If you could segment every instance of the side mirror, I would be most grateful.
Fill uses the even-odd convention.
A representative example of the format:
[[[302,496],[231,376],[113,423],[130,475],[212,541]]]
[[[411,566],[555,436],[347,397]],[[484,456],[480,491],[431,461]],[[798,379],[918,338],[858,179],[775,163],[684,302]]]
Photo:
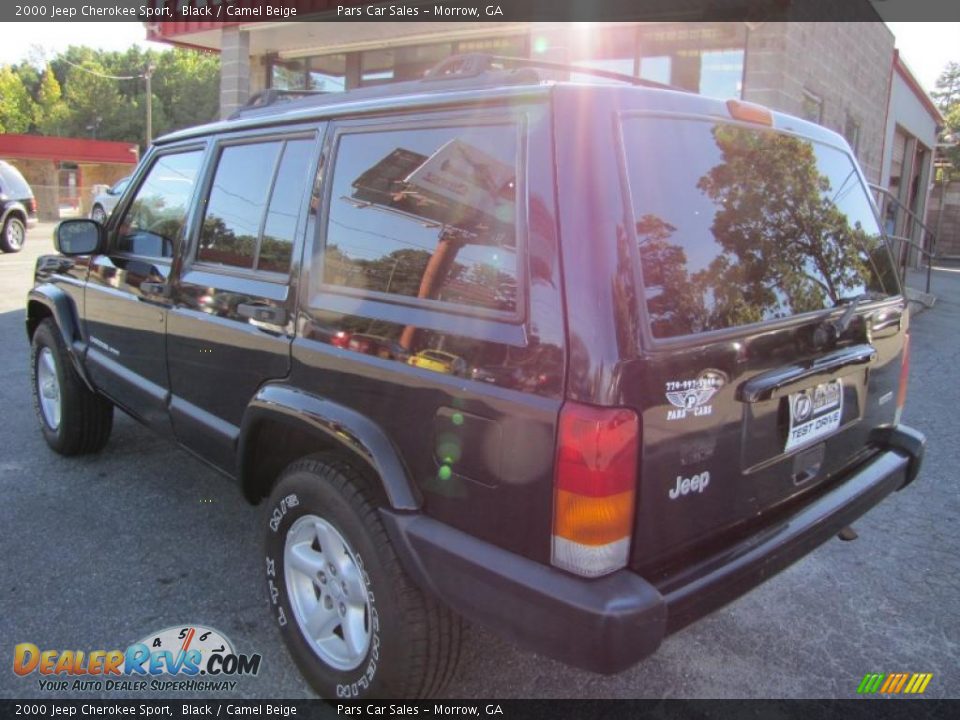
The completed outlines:
[[[103,227],[95,221],[90,219],[69,219],[61,222],[56,228],[54,241],[57,251],[64,255],[70,256],[95,254],[101,251],[103,243]]]

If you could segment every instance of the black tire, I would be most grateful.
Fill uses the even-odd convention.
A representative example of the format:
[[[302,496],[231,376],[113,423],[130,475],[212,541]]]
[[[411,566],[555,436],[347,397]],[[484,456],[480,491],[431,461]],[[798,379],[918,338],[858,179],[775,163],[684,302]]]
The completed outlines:
[[[26,228],[24,223],[18,215],[11,214],[6,219],[0,232],[0,250],[5,253],[15,253],[20,251],[23,247],[26,237]]]
[[[41,430],[48,445],[55,451],[66,456],[99,452],[106,444],[112,431],[113,405],[110,401],[91,391],[80,378],[69,357],[60,333],[53,320],[48,318],[41,322],[34,334],[31,349],[31,375],[34,405]],[[41,407],[40,390],[38,384],[38,363],[45,348],[50,350],[59,386],[60,410],[60,420],[57,427],[52,427],[45,417]]]
[[[460,618],[416,587],[401,567],[376,508],[362,489],[365,482],[352,466],[334,456],[314,456],[293,463],[282,473],[265,507],[264,522],[267,582],[274,616],[286,644],[301,673],[319,695],[327,699],[404,698],[428,697],[440,692],[451,680],[458,662],[462,625]],[[288,532],[297,520],[309,515],[318,517],[332,526],[346,542],[355,559],[367,593],[370,636],[368,648],[356,668],[341,671],[326,661],[301,629],[289,596],[284,556]],[[321,604],[320,580],[314,580],[317,605]]]

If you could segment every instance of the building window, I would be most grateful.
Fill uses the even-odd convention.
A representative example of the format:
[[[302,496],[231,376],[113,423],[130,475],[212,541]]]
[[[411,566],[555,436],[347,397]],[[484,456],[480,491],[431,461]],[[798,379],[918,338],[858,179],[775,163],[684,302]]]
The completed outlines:
[[[724,50],[704,51],[701,55],[700,82],[699,93],[708,96],[722,98],[740,98],[742,94],[742,84],[744,64],[744,52],[741,48],[732,50]]]
[[[640,26],[636,38],[640,78],[672,85],[702,94],[721,98],[742,97],[742,82],[744,63],[745,29],[738,23],[653,23]]]
[[[269,75],[270,87],[278,90],[328,92],[342,92],[347,89],[346,74],[346,54],[336,54],[289,60],[274,59],[270,61],[270,71]]]
[[[526,36],[509,36],[501,38],[489,38],[447,43],[437,43],[377,49],[359,52],[322,55],[293,59],[272,58],[269,62],[268,82],[270,88],[293,91],[340,92],[360,86],[371,86],[395,82],[420,79],[437,63],[454,54],[481,52],[514,57],[526,57],[528,45]]]
[[[665,84],[671,84],[672,64],[670,56],[656,56],[652,57],[644,57],[640,59],[640,69],[639,76],[644,79]]]
[[[347,88],[347,57],[345,53],[335,54],[308,58],[307,83],[307,89],[312,91],[327,92],[344,92]]]
[[[804,89],[800,115],[803,119],[820,124],[823,119],[823,101],[821,97]]]
[[[859,146],[861,126],[857,120],[848,113],[846,117],[844,128],[844,136],[855,154],[859,154]]]

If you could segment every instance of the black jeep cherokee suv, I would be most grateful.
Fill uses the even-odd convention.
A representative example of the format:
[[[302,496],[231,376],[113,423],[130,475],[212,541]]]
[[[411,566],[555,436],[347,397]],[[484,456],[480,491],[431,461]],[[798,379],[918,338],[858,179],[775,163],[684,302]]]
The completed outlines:
[[[917,476],[924,437],[899,424],[908,370],[908,313],[862,172],[839,134],[750,104],[643,86],[545,81],[528,68],[512,71],[481,67],[469,72],[439,72],[417,82],[250,108],[230,120],[166,136],[151,148],[105,227],[89,220],[65,220],[57,230],[58,255],[40,258],[27,304],[34,387],[40,429],[53,449],[64,454],[97,452],[107,443],[115,405],[234,478],[251,502],[265,501],[262,525],[271,614],[306,679],[325,697],[418,696],[439,692],[455,671],[462,615],[540,652],[594,672],[616,673],[655,651],[665,636],[728,602],[794,561]]]

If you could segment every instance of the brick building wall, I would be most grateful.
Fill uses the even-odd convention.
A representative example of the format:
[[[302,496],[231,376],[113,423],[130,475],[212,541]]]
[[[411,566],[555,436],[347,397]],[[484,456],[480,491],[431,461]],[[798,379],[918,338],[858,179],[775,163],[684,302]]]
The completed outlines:
[[[858,128],[857,157],[869,180],[877,183],[880,179],[887,104],[894,49],[894,37],[884,23],[794,22],[790,23],[764,23],[751,27],[747,37],[745,68],[744,98],[792,114],[810,119],[851,138],[853,128]],[[814,117],[818,100],[820,117]]]
[[[960,259],[960,180],[955,180],[944,187],[939,184],[935,186],[931,195],[927,221],[935,231],[939,229],[937,255]],[[941,218],[940,214],[941,198],[946,195]]]

